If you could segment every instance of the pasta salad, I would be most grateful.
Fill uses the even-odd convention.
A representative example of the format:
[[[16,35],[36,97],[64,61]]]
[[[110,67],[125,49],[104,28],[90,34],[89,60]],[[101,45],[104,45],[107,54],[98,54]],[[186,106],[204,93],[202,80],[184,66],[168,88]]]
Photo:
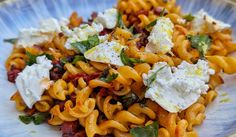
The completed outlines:
[[[11,39],[5,39],[5,42],[11,42],[14,48],[12,52],[6,61],[5,65],[7,72],[8,80],[16,85],[17,90],[11,98],[15,103],[16,109],[26,114],[18,117],[25,124],[33,123],[37,125],[45,122],[53,126],[59,126],[63,137],[114,137],[197,137],[198,134],[194,127],[202,124],[206,117],[205,112],[206,107],[217,97],[216,87],[224,82],[221,77],[221,73],[230,74],[236,73],[236,58],[228,56],[236,50],[236,45],[233,41],[231,25],[218,20],[202,9],[194,14],[181,12],[181,6],[177,5],[175,0],[118,0],[116,6],[101,12],[93,12],[88,20],[84,20],[74,11],[68,19],[64,18],[59,19],[51,18],[40,21],[38,28],[27,28],[20,30],[18,37]]]

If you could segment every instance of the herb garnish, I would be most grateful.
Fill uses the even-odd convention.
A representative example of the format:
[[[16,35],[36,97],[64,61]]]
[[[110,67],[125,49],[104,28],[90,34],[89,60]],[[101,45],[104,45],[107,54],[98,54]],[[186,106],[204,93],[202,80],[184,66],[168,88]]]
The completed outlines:
[[[149,79],[147,79],[147,86],[150,86],[153,82],[154,81],[155,81],[157,73],[159,72],[167,66],[165,65],[163,66],[157,70],[154,74],[151,75]]]
[[[100,77],[100,81],[101,80],[108,83],[114,80],[118,77],[118,74],[112,73],[114,74],[109,75],[109,70],[110,68],[109,67],[105,69],[104,70],[101,75]]]
[[[117,17],[118,23],[117,24],[119,28],[128,30],[124,23],[122,19],[122,13],[119,12]]]
[[[28,58],[28,61],[27,59],[26,64],[30,66],[36,63],[36,58],[40,56],[44,56],[44,55],[50,60],[54,59],[53,58],[53,56],[49,54],[44,53],[39,55],[34,55],[27,51],[26,50],[26,54]]]
[[[134,63],[143,63],[145,62],[139,59],[131,58],[129,58],[125,53],[123,48],[120,55],[121,60],[123,63],[125,65],[132,66],[130,67],[134,66]]]
[[[88,36],[88,39],[84,41],[76,42],[71,44],[74,49],[78,51],[77,52],[84,54],[85,52],[94,47],[98,45],[100,42],[98,35],[94,35],[92,36]]]
[[[139,97],[135,94],[133,93],[129,93],[131,94],[126,95],[120,98],[122,99],[119,101],[121,101],[124,108],[126,109],[133,104],[139,101]]]
[[[20,121],[26,124],[28,124],[32,122],[32,120],[34,124],[37,125],[38,125],[44,122],[49,118],[50,114],[48,113],[39,113],[31,116],[27,115],[20,115],[19,117]]]
[[[12,44],[17,44],[15,43],[19,40],[16,38],[13,38],[9,39],[4,39],[4,42]]]
[[[154,122],[151,124],[147,126],[143,127],[137,127],[133,128],[130,130],[130,134],[134,137],[157,137],[158,135],[158,124],[156,120],[155,122]]]
[[[191,14],[187,14],[189,15],[185,15],[183,18],[188,22],[192,22],[190,21],[194,20],[195,17]]]
[[[191,43],[191,47],[197,49],[199,51],[200,55],[201,58],[205,58],[205,55],[210,47],[211,43],[211,40],[209,36],[207,35],[196,35],[194,36],[188,35],[187,38]]]
[[[144,28],[147,29],[148,29],[156,25],[156,23],[158,19],[159,18],[156,19],[150,23]],[[165,9],[164,7],[161,13],[160,12],[160,17],[163,17],[165,14]]]
[[[114,80],[118,77],[118,74],[112,73],[114,74],[108,75],[106,76],[108,77],[100,77],[100,81],[101,80],[108,83]]]
[[[84,56],[80,55],[76,55],[73,60],[72,63],[72,64],[76,64],[77,61],[83,61],[87,62],[86,58]]]

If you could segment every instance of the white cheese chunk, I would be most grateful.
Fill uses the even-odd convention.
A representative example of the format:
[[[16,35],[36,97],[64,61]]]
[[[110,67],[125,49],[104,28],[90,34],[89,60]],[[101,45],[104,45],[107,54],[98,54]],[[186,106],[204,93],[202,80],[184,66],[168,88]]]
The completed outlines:
[[[26,68],[20,73],[16,79],[16,86],[18,90],[26,105],[30,108],[38,101],[40,100],[42,95],[45,90],[49,88],[52,83],[50,80],[50,77],[49,70],[53,67],[50,60],[47,59],[46,56],[39,56],[41,57],[37,57],[37,64],[33,64],[32,66],[26,66]]]
[[[211,16],[206,12],[203,9],[201,10],[195,14],[195,18],[192,23],[192,31],[194,31],[196,33],[213,33],[219,31],[221,31],[225,29],[228,29],[232,26],[221,21],[216,19]]]
[[[96,22],[100,23],[105,27],[103,28],[111,29],[115,28],[117,24],[117,22],[118,10],[114,8],[110,8],[112,9],[108,9],[104,11],[104,13],[99,12],[97,18],[95,20]]]
[[[155,26],[154,26],[152,31],[151,32],[150,36],[148,38],[149,43],[147,45],[145,49],[146,53],[147,52],[157,53],[160,52],[164,54],[170,51],[173,46],[172,38],[174,25],[173,24],[169,18],[162,17],[158,19]]]
[[[124,66],[123,62],[121,60],[120,56],[122,49],[126,48],[126,46],[124,46],[114,41],[109,42],[105,41],[107,42],[102,43],[95,47],[94,47],[86,52],[84,54],[85,58],[89,60],[97,62],[106,63],[119,66]]]
[[[20,30],[20,32],[18,38],[17,47],[21,47],[25,48],[27,47],[31,47],[35,45],[40,44],[47,41],[51,41],[53,37],[55,32],[61,32],[61,29],[60,24],[57,19],[51,18],[50,19],[42,20],[40,23],[40,24],[39,28],[34,28],[24,29]]]
[[[92,23],[92,25],[91,26],[87,24],[84,24],[79,27],[77,27],[72,30],[70,30],[67,26],[63,26],[62,29],[63,32],[68,38],[65,44],[66,49],[73,50],[74,50],[71,44],[73,43],[87,40],[89,36],[92,36],[98,34],[103,30],[103,26],[101,24],[97,23]]]
[[[210,76],[214,74],[214,70],[210,69],[207,62],[200,59],[197,64],[190,64],[184,61],[177,67],[171,67],[165,62],[161,62],[154,64],[153,69],[148,72],[148,74],[143,74],[144,83],[148,88],[145,94],[145,97],[150,99],[156,102],[166,110],[172,113],[179,112],[187,108],[197,101],[201,94],[204,94],[209,88],[207,84],[209,82]],[[150,78],[154,78],[152,77],[156,78],[150,83]]]

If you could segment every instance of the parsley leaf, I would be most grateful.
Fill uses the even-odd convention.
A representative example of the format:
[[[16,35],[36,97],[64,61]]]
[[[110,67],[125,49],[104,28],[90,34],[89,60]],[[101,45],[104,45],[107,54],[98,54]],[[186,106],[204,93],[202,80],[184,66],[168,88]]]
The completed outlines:
[[[150,77],[147,81],[147,85],[150,86],[153,82],[154,81],[155,81],[157,73],[159,72],[167,66],[165,65],[160,68],[152,75]]]
[[[101,77],[100,75],[100,80],[101,80],[108,83],[114,80],[118,77],[118,74],[112,73],[114,74],[109,75],[109,68],[106,68],[102,73]]]
[[[187,14],[189,15],[185,15],[183,18],[188,22],[192,22],[190,21],[194,20],[195,17],[191,14]]]
[[[4,39],[4,42],[12,44],[16,44],[16,43],[18,39],[16,38],[13,38],[9,39]]]
[[[204,57],[211,45],[211,40],[209,36],[207,35],[196,35],[194,36],[188,35],[187,38],[191,43],[191,47],[197,49],[199,51],[201,59],[202,58],[204,58]]]
[[[28,124],[32,122],[31,121],[33,120],[33,117],[31,116],[24,115],[20,115],[19,117],[20,121],[24,123],[24,124]]]
[[[33,121],[35,125],[38,125],[44,122],[49,118],[50,114],[48,113],[37,113],[39,114],[35,114],[33,117]]]
[[[158,124],[156,120],[154,123],[153,121],[153,124],[143,127],[137,127],[133,128],[130,130],[130,134],[134,137],[157,137],[158,135]]]
[[[98,35],[94,35],[92,36],[88,36],[88,39],[84,41],[76,42],[71,44],[73,48],[77,50],[79,53],[83,53],[83,54],[90,49],[98,45],[100,42]]]
[[[44,55],[50,60],[54,59],[53,58],[53,56],[45,53],[38,55],[34,55],[27,51],[26,52],[26,56],[28,57],[28,61],[27,59],[26,64],[30,66],[36,63],[36,58],[40,56],[44,56]]]
[[[125,66],[126,65],[133,67],[134,65],[134,63],[143,63],[145,62],[139,59],[131,58],[129,58],[125,53],[123,48],[120,55],[121,60]]]

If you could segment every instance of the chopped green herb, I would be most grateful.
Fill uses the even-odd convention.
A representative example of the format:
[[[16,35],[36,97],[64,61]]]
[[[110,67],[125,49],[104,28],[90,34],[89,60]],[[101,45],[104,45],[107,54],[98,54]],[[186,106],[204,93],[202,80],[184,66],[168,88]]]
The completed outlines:
[[[38,125],[44,122],[49,118],[50,114],[48,113],[38,113],[32,116],[24,115],[20,115],[19,118],[23,123],[28,124],[32,122],[33,121],[35,125]]]
[[[83,53],[83,54],[90,49],[96,46],[100,43],[98,35],[92,35],[94,36],[89,36],[87,40],[85,41],[76,42],[71,44],[73,48],[77,50],[79,53]]]
[[[132,26],[127,30],[133,34],[134,28],[135,26],[134,25]]]
[[[13,38],[9,39],[4,39],[4,42],[12,44],[16,44],[16,43],[18,39],[16,38]]]
[[[72,64],[76,64],[77,61],[83,61],[87,62],[86,58],[84,56],[80,55],[76,55],[73,60],[72,63]]]
[[[153,82],[154,81],[155,81],[157,73],[159,72],[167,66],[165,65],[160,68],[152,75],[150,77],[147,81],[147,85],[150,86]]]
[[[127,28],[124,23],[122,19],[122,13],[119,12],[117,17],[118,23],[117,23],[119,28],[126,29],[127,31]]]
[[[139,101],[139,97],[135,94],[133,93],[129,93],[131,94],[126,95],[122,97],[121,96],[121,101],[124,108],[126,109],[133,104]]]
[[[134,66],[134,63],[143,63],[145,62],[139,59],[131,58],[129,58],[125,53],[123,48],[120,55],[121,59],[121,61],[122,61],[124,65],[133,66]]]
[[[160,14],[160,17],[163,17],[165,15],[166,11],[166,9],[164,7]]]
[[[199,51],[200,55],[201,58],[205,58],[205,55],[210,47],[211,43],[211,40],[209,36],[207,35],[197,35],[193,36],[189,35],[188,37],[187,35],[187,39],[191,42],[191,47],[197,49]]]
[[[188,22],[192,22],[190,21],[194,20],[195,17],[191,14],[187,14],[189,15],[185,15],[183,18]]]
[[[24,123],[24,124],[28,124],[32,122],[31,121],[33,120],[33,117],[31,116],[24,115],[20,115],[19,117],[20,121]]]
[[[155,20],[148,24],[145,28],[148,29],[156,25],[157,19],[155,19]]]
[[[114,74],[108,75],[105,77],[100,77],[100,81],[101,80],[108,83],[114,80],[118,77],[118,74],[112,73]]]
[[[33,117],[33,121],[35,125],[38,125],[44,122],[49,118],[50,114],[48,113],[37,113],[39,114],[35,114]]]
[[[108,67],[104,69],[100,76],[100,78],[106,78],[109,74],[109,69],[111,68]]]
[[[64,57],[60,59],[60,62],[64,64],[69,63],[66,57]]]
[[[137,127],[133,128],[130,130],[130,134],[134,137],[157,137],[158,135],[158,124],[155,120],[155,122],[153,122],[153,124],[143,127]]]
[[[159,18],[156,19],[150,23],[146,26],[145,25],[145,29],[147,29],[147,30],[156,25],[156,23],[158,19]],[[164,7],[161,13],[160,12],[160,17],[163,17],[165,15],[166,9]]]
[[[28,58],[28,61],[27,59],[26,64],[30,66],[36,63],[36,58],[40,56],[44,56],[44,55],[50,60],[54,59],[53,58],[53,56],[45,53],[43,54],[38,55],[34,55],[27,51],[26,50],[26,54]]]

